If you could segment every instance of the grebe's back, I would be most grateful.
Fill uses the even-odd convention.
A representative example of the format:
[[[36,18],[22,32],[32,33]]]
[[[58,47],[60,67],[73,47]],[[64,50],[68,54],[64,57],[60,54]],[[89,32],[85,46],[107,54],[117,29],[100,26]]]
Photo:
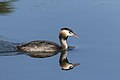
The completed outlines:
[[[17,46],[18,51],[31,52],[51,52],[58,51],[62,50],[62,46],[60,46],[60,45],[55,43],[51,41],[43,40],[35,40],[37,41],[32,41],[28,43],[20,45]]]

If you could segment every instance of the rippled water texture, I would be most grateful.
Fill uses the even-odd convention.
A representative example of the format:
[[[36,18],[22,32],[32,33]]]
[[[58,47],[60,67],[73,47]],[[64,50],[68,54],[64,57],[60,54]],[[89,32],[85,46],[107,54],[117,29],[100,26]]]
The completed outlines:
[[[66,79],[73,80],[119,80],[120,70],[120,1],[118,0],[61,0],[34,0],[36,1],[30,0],[0,0],[0,51],[2,51],[0,54],[0,80],[53,80],[57,79],[62,80],[68,80]],[[61,27],[68,27],[75,31],[74,32],[80,36],[80,40],[73,37],[68,38],[68,43],[70,46],[74,46],[77,48],[64,53],[68,57],[64,57],[66,63],[80,63],[80,65],[71,70],[63,71],[61,66],[62,64],[60,60],[61,53],[56,53],[46,58],[42,58],[36,57],[37,53],[34,55],[29,55],[24,53],[18,52],[14,52],[15,46],[20,43],[25,43],[34,40],[48,40],[53,41],[59,44],[58,34]],[[13,52],[9,52],[9,50],[13,50]],[[7,50],[8,52],[2,53]]]

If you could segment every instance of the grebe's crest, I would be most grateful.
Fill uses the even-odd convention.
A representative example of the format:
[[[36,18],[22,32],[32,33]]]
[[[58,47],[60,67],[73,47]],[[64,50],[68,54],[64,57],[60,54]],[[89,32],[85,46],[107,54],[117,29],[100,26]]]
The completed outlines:
[[[69,28],[61,28],[61,30],[65,30],[69,31],[73,33],[73,31]]]

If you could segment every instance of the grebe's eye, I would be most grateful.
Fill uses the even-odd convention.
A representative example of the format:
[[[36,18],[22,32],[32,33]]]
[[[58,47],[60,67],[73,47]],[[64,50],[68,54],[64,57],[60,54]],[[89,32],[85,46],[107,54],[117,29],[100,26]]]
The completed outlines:
[[[71,34],[73,33],[69,31],[70,35]]]
[[[69,69],[73,69],[73,66],[70,66]]]

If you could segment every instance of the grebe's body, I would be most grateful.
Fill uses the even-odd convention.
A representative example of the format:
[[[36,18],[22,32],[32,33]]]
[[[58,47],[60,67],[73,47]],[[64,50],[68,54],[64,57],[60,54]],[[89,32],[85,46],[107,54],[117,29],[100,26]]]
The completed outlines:
[[[21,44],[17,46],[17,50],[19,51],[30,52],[51,52],[58,51],[67,50],[68,48],[67,40],[68,36],[71,36],[78,37],[71,29],[67,28],[61,28],[61,30],[59,34],[59,38],[61,45],[55,43],[50,41],[42,40],[31,41],[31,42],[25,44]]]
[[[17,48],[19,51],[30,52],[50,52],[59,51],[63,49],[61,45],[60,47],[60,45],[55,43],[51,41],[43,40],[35,40],[37,41],[32,41],[28,43],[21,45],[17,46]]]

